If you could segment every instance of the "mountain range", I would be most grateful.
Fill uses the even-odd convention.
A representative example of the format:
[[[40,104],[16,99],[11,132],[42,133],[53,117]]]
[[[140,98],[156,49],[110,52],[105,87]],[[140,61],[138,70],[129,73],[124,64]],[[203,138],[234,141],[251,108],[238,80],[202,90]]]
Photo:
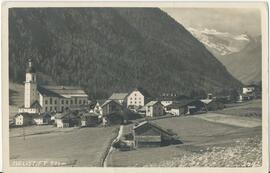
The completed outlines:
[[[202,29],[198,29],[190,27],[186,28],[199,40],[204,44],[209,51],[213,53],[220,62],[225,65],[229,72],[236,78],[245,84],[257,83],[261,81],[261,36],[252,36],[246,33],[237,33],[221,32],[214,29],[210,29],[206,28]]]
[[[9,10],[9,73],[10,81],[20,83],[24,82],[27,61],[30,57],[40,74],[38,79],[41,84],[51,84],[80,86],[85,89],[91,98],[102,98],[107,97],[113,92],[125,92],[139,86],[147,90],[154,96],[164,92],[171,92],[186,95],[199,91],[218,93],[225,90],[239,89],[241,83],[233,77],[221,63],[190,32],[168,15],[158,8],[35,8],[19,8]]]

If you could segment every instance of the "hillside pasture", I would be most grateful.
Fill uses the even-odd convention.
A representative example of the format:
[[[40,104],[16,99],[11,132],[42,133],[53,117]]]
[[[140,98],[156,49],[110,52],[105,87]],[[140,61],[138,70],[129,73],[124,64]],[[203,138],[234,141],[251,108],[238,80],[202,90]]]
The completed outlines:
[[[108,164],[110,166],[124,167],[129,166],[136,167],[153,166],[157,167],[162,166],[182,167],[187,166],[209,166],[213,167],[218,166],[224,166],[233,167],[237,166],[241,167],[252,166],[260,166],[261,162],[261,126],[248,128],[248,127],[235,126],[228,124],[216,123],[204,120],[195,116],[190,116],[186,117],[179,117],[157,120],[153,122],[157,123],[160,126],[166,129],[170,129],[174,132],[178,134],[179,139],[184,143],[182,144],[172,145],[168,146],[151,148],[138,148],[135,150],[125,152],[119,151],[114,151],[109,159]],[[132,129],[130,125],[125,127],[124,132],[125,134]]]
[[[86,167],[95,166],[100,166],[106,150],[110,143],[111,139],[117,135],[118,129],[117,131],[118,126],[107,127],[105,128],[100,127],[92,128],[67,128],[61,129],[49,126],[45,126],[41,127],[34,127],[16,128],[10,130],[10,161],[12,166],[13,161],[24,160],[36,161],[45,160],[55,161],[67,163],[63,166],[88,166]],[[25,137],[22,135],[25,134]]]

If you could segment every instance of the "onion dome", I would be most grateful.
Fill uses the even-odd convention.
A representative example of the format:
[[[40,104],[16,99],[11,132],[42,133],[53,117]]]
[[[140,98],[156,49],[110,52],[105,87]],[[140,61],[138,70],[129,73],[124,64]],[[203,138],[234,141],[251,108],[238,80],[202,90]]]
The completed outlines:
[[[35,73],[36,71],[34,67],[32,66],[32,62],[30,58],[28,61],[28,68],[26,70],[27,73]]]

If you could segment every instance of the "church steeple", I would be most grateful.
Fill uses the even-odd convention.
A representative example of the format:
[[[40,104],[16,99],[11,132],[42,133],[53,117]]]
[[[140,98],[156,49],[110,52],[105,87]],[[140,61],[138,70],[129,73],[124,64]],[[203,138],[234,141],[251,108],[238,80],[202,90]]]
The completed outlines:
[[[24,102],[25,108],[30,108],[30,107],[35,100],[37,100],[38,95],[37,91],[36,76],[36,72],[34,67],[33,66],[31,59],[29,59],[28,62],[28,66],[26,70],[25,90],[25,95]]]

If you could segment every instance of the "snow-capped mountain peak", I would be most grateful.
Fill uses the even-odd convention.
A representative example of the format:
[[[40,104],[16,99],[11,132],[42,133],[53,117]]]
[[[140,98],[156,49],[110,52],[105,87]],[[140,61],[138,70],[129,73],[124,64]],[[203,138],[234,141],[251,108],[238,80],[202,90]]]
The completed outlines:
[[[249,35],[245,34],[235,34],[227,32],[223,32],[212,29],[205,28],[201,30],[190,27],[186,28],[191,32],[191,34],[204,44],[209,50],[210,51],[216,55],[220,55],[222,56],[231,54],[237,52],[241,51],[250,41]]]

